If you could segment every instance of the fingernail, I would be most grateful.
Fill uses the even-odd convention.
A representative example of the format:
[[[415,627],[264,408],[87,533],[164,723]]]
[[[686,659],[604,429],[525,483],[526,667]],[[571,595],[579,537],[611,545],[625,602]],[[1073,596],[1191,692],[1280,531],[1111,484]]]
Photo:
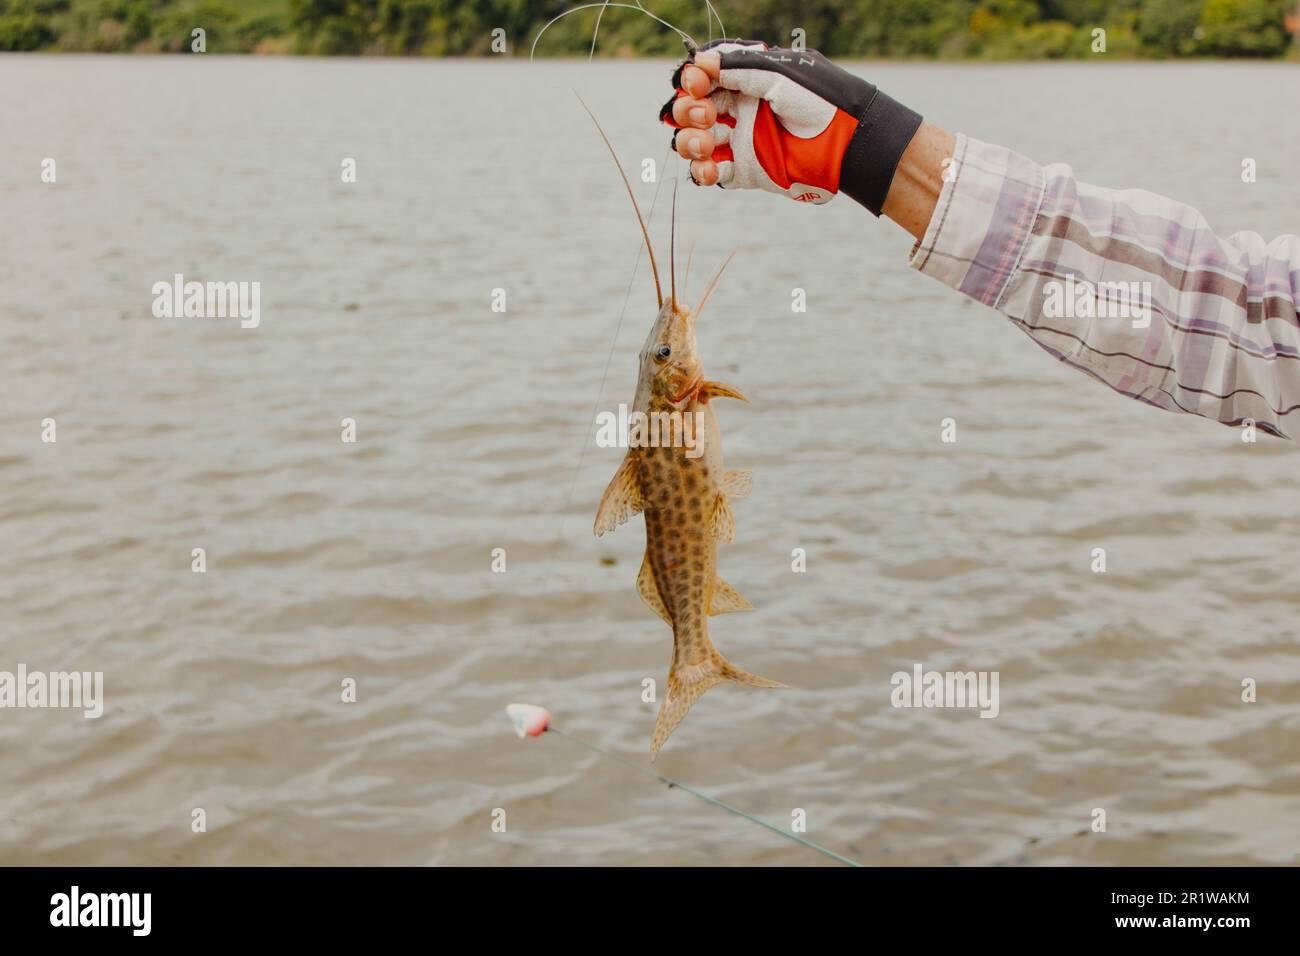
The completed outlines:
[[[704,159],[704,154],[701,145],[702,137],[695,135],[689,140],[687,148],[689,153],[694,157],[698,159]]]
[[[702,125],[705,121],[706,112],[705,108],[701,106],[690,108],[688,115],[691,122],[695,124]]]

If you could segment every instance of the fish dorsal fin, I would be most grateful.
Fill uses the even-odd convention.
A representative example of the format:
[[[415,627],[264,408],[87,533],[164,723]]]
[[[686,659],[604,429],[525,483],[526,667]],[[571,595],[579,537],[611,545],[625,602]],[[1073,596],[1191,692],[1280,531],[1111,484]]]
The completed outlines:
[[[723,397],[732,398],[748,402],[748,398],[738,388],[716,381],[704,381],[696,394],[700,401],[707,401],[713,398]]]
[[[709,610],[709,614],[713,616],[731,612],[752,609],[752,604],[741,594],[719,577],[714,581],[714,588]]]
[[[712,524],[713,537],[725,540],[728,544],[734,542],[735,528],[735,522],[726,495],[721,493],[716,496]]]
[[[742,499],[748,496],[752,488],[752,474],[751,470],[733,469],[725,472],[720,483],[720,489],[730,499],[735,500]]]
[[[598,536],[612,530],[644,509],[635,460],[628,454],[607,487],[601,499],[594,525],[594,533]]]
[[[643,561],[637,580],[637,590],[644,603],[672,627],[672,620],[659,592],[653,574],[648,554],[643,557]]]

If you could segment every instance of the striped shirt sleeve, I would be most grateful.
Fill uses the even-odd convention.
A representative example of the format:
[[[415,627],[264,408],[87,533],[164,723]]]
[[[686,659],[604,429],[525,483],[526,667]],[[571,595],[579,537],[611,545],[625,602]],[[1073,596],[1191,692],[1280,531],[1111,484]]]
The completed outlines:
[[[1188,412],[1231,425],[1252,421],[1261,429],[1288,438],[1300,433],[1300,238],[1285,235],[1269,243],[1255,233],[1243,232],[1224,239],[1215,234],[1203,216],[1193,208],[1147,191],[1106,189],[1078,182],[1067,165],[1042,166],[1008,149],[959,135],[941,194],[926,233],[911,255],[911,266],[1006,315],[1046,351],[1129,397],[1172,411]]]

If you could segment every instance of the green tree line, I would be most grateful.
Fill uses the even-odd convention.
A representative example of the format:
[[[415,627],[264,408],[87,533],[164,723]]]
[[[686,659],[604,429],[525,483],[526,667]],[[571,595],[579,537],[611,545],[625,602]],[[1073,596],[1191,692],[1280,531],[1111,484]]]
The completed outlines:
[[[809,46],[832,56],[1004,59],[1082,58],[1094,55],[1097,29],[1105,29],[1106,55],[1125,57],[1274,57],[1300,55],[1286,28],[1286,13],[1297,11],[1297,0],[716,0],[714,7],[732,35],[759,37],[788,46],[799,29]],[[525,56],[540,27],[576,3],[551,0],[0,0],[0,51],[189,52],[195,28],[203,29],[206,53],[237,52],[412,56],[481,55],[500,53]],[[682,49],[674,33],[635,11],[612,8],[601,19],[598,56],[675,55]],[[598,11],[590,10],[572,14],[549,28],[538,47],[539,56],[569,56],[587,53]],[[704,0],[642,0],[646,8],[701,40],[710,33]]]

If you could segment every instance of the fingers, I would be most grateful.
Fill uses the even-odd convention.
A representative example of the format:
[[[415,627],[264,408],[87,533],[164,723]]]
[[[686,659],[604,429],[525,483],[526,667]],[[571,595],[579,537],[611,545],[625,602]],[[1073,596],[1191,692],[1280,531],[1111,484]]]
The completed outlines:
[[[703,99],[720,79],[720,54],[712,51],[703,51],[696,54],[692,65],[688,65],[683,69],[681,77],[681,88],[697,99]]]
[[[684,159],[703,160],[711,156],[716,145],[714,136],[711,130],[684,129],[677,132],[674,136],[674,144],[679,155]]]
[[[714,125],[718,112],[716,105],[709,98],[698,98],[689,95],[680,97],[674,101],[672,108],[672,115],[677,125],[684,128],[707,129]]]
[[[718,183],[719,175],[719,168],[713,160],[693,160],[690,165],[690,174],[693,181],[701,186],[712,186]]]
[[[722,175],[716,158],[730,160],[729,147],[725,145],[729,139],[730,127],[735,122],[724,113],[730,104],[730,95],[716,89],[720,73],[720,54],[712,51],[701,51],[681,70],[677,98],[670,103],[660,115],[664,121],[679,128],[674,137],[674,146],[679,156],[690,161],[691,179],[701,186],[717,185]],[[723,125],[718,125],[721,116]]]

